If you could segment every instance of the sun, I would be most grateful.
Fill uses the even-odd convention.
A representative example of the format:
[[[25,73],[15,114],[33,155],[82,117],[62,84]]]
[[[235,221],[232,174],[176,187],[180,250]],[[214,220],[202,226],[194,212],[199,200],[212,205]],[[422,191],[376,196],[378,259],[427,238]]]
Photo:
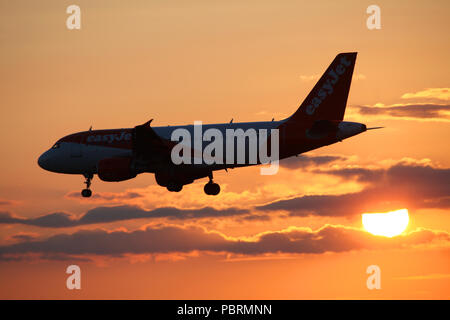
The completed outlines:
[[[370,233],[374,235],[389,237],[400,235],[406,228],[409,222],[409,215],[407,209],[402,209],[398,210],[385,213],[362,213],[362,223],[365,229]]]

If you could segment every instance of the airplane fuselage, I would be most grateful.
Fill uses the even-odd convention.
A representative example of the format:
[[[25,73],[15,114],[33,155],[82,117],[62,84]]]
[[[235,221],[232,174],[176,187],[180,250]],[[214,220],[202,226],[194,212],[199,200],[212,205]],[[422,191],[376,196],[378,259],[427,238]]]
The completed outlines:
[[[133,128],[121,128],[123,129],[93,130],[80,132],[66,136],[58,140],[55,145],[39,157],[38,162],[43,169],[57,173],[72,174],[96,174],[99,161],[106,158],[132,157],[132,132]],[[280,151],[279,160],[337,142],[365,131],[365,125],[360,123],[343,121],[339,123],[337,130],[317,137],[309,136],[307,128],[296,128],[296,135],[287,135],[283,127],[286,120],[281,121],[255,122],[212,124],[201,125],[203,132],[211,128],[218,129],[225,138],[227,129],[237,130],[241,129],[245,132],[250,129],[257,131],[264,130],[280,129],[279,139]],[[155,132],[163,138],[170,140],[174,130],[182,128],[190,132],[192,139],[191,145],[194,145],[194,125],[186,125],[184,126],[172,126],[152,127]],[[212,170],[216,170],[260,164],[261,162],[240,164],[236,162],[227,164],[225,158],[222,164],[215,164],[208,166]],[[154,168],[150,167],[145,171],[153,173],[159,168],[155,166]],[[250,153],[248,140],[245,146],[245,155]],[[202,140],[202,151],[210,142]],[[224,150],[228,141],[224,138]],[[197,166],[193,162],[191,166]]]

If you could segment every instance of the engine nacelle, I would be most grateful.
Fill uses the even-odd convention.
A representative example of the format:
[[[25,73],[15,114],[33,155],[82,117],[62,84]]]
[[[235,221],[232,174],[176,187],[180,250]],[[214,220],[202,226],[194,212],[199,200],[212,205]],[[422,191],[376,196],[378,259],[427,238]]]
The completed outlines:
[[[108,158],[100,160],[97,166],[97,170],[98,176],[101,180],[111,182],[115,182],[127,180],[136,177],[136,172],[131,168],[132,160],[131,158]]]

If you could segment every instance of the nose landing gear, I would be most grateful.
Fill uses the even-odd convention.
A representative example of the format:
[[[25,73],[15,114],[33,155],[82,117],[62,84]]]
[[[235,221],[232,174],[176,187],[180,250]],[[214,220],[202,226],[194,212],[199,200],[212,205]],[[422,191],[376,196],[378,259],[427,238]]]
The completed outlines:
[[[91,181],[93,178],[93,174],[85,174],[84,176],[86,179],[84,183],[86,184],[86,188],[81,191],[82,198],[83,197],[87,198],[91,197],[92,193],[92,192],[90,189]]]
[[[220,192],[220,188],[219,184],[213,182],[212,171],[209,176],[209,181],[206,185],[205,183],[204,190],[205,194],[210,195],[218,195]]]

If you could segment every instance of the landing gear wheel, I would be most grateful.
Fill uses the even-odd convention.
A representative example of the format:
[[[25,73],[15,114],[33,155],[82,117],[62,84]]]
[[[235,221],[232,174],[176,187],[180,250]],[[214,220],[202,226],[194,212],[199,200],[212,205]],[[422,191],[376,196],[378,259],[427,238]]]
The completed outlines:
[[[220,186],[216,183],[213,182],[213,175],[212,171],[211,171],[208,176],[209,177],[209,181],[206,185],[205,183],[204,190],[205,194],[210,195],[218,195],[220,192]]]
[[[93,192],[89,189],[83,189],[81,193],[82,196],[86,198],[87,198],[91,197],[92,193]]]
[[[208,182],[204,187],[204,192],[208,195],[218,195],[220,192],[220,188],[219,184],[212,182]]]
[[[93,178],[93,174],[85,174],[84,176],[86,180],[85,179],[86,188],[82,190],[81,195],[83,196],[81,197],[87,198],[91,197],[92,193],[92,192],[90,189],[91,181]]]

